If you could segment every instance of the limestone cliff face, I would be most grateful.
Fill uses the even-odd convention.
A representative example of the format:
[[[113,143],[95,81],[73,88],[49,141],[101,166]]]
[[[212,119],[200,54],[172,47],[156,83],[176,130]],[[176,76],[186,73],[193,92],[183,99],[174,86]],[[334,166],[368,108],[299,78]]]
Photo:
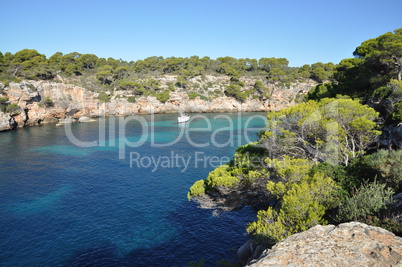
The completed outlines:
[[[259,259],[253,262],[250,266],[346,266],[402,266],[402,238],[396,236],[392,233],[381,228],[369,226],[365,224],[356,222],[341,224],[335,227],[334,225],[322,226],[318,225],[304,232],[292,235],[274,246],[272,249],[265,250]]]
[[[6,114],[0,111],[0,131],[12,130],[12,129],[16,127],[16,125],[15,120],[9,115],[11,114]]]
[[[6,114],[0,113],[0,131],[12,129],[18,127],[37,125],[44,123],[55,123],[67,117],[78,118],[84,116],[90,117],[107,116],[116,116],[138,114],[167,113],[177,113],[180,107],[186,112],[214,112],[263,111],[278,110],[287,106],[295,104],[295,97],[300,94],[306,94],[314,83],[304,83],[294,84],[286,88],[271,86],[271,96],[267,99],[248,99],[242,103],[231,97],[224,96],[222,92],[220,96],[204,100],[199,97],[189,99],[187,93],[171,92],[169,100],[163,103],[151,96],[145,96],[137,97],[135,103],[130,103],[126,97],[127,93],[123,91],[116,91],[110,94],[111,102],[101,103],[98,99],[99,94],[81,87],[60,82],[36,81],[24,81],[19,83],[11,83],[7,86],[0,84],[0,97],[7,97],[10,103],[16,104],[20,107],[19,111],[12,114]],[[212,76],[206,78],[218,84],[207,90],[223,92],[227,84],[226,78]],[[171,82],[175,79],[171,77],[165,77],[163,83]],[[256,81],[246,80],[246,84]],[[45,101],[51,99],[51,104]]]
[[[4,89],[4,93],[11,103],[15,103],[21,108],[21,112],[12,115],[18,127],[37,125],[43,123],[55,123],[60,119],[65,117],[72,112],[76,116],[87,114],[91,116],[97,116],[98,104],[95,93],[89,91],[83,88],[68,84],[30,81],[19,83],[11,83]],[[52,105],[47,105],[43,102],[46,98],[51,99],[53,103]]]

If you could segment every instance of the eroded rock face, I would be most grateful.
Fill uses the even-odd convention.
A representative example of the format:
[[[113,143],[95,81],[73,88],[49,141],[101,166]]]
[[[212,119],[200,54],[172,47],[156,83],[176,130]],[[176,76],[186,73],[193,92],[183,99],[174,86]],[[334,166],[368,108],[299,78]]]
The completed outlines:
[[[336,226],[332,225],[324,226],[318,225],[304,232],[292,235],[276,245],[271,249],[265,250],[258,260],[254,261],[250,266],[346,266],[402,266],[402,238],[396,236],[392,233],[388,231],[378,227],[369,226],[365,224],[356,222],[350,222]]]
[[[16,125],[15,120],[8,114],[4,113],[0,111],[0,131],[12,130]]]
[[[99,94],[78,86],[60,82],[38,81],[23,81],[19,83],[10,82],[8,86],[0,85],[3,89],[4,96],[8,98],[10,103],[17,104],[20,108],[20,113],[11,114],[12,124],[18,127],[37,125],[44,123],[56,123],[60,120],[70,117],[77,119],[83,116],[89,117],[110,116],[124,116],[138,114],[177,113],[181,109],[185,112],[194,113],[217,112],[241,112],[278,110],[294,104],[296,95],[305,94],[315,84],[311,83],[302,83],[276,88],[274,84],[269,89],[272,95],[267,99],[248,99],[241,103],[232,97],[225,96],[223,93],[229,82],[227,77],[206,76],[206,81],[199,81],[200,83],[213,82],[214,86],[203,93],[208,94],[216,91],[220,91],[220,96],[208,99],[202,99],[198,97],[189,100],[188,93],[177,91],[170,93],[170,99],[163,103],[152,96],[138,96],[134,104],[127,100],[127,92],[117,90],[110,94],[110,102],[103,103],[98,100]],[[163,88],[169,82],[175,81],[175,77],[166,77],[160,79]],[[256,81],[251,79],[245,79],[246,86],[250,87]],[[8,130],[10,126],[5,126],[5,118],[2,118],[3,130]]]

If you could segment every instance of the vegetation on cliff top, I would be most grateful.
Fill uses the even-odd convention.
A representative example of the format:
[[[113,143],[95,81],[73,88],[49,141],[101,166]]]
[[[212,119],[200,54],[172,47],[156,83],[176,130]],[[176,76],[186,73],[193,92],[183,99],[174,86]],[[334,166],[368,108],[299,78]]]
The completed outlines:
[[[228,82],[225,86],[223,93],[228,96],[236,99],[241,102],[249,98],[268,98],[272,93],[268,85],[278,85],[282,87],[288,86],[292,83],[311,80],[320,81],[331,79],[335,65],[331,63],[317,63],[296,68],[288,66],[288,60],[284,58],[238,59],[226,56],[215,59],[204,57],[193,56],[188,58],[174,57],[165,58],[155,56],[140,60],[127,62],[122,60],[100,58],[93,54],[81,54],[76,52],[65,54],[58,52],[48,58],[34,49],[24,49],[14,54],[0,52],[0,81],[6,85],[10,82],[15,82],[24,79],[59,81],[71,83],[104,94],[116,90],[123,91],[124,95],[135,97],[153,95],[163,102],[169,98],[169,93],[178,89],[188,93],[190,98],[201,97],[208,98],[214,96],[201,94],[208,88],[213,88],[214,84],[202,84],[194,81],[194,77],[204,82],[206,75],[223,76],[227,78]],[[160,83],[159,79],[166,76],[174,77],[175,81],[167,85]],[[251,77],[256,81],[254,85],[247,85],[241,80],[247,77]],[[111,100],[104,96],[101,100],[106,102]]]
[[[248,144],[237,149],[232,162],[211,172],[207,179],[197,181],[189,191],[189,198],[199,198],[206,194],[216,200],[228,199],[234,195],[243,198],[249,194],[248,188],[260,191],[253,196],[265,196],[265,207],[260,205],[261,198],[248,199],[241,204],[254,206],[258,209],[257,220],[249,224],[247,230],[258,242],[270,246],[290,235],[305,230],[317,224],[334,223],[356,220],[387,228],[397,234],[402,234],[402,224],[392,218],[393,210],[389,209],[392,195],[402,191],[401,147],[390,145],[386,151],[377,141],[384,126],[391,127],[401,122],[402,80],[402,28],[362,43],[354,52],[356,58],[344,60],[333,69],[332,81],[317,86],[310,91],[307,101],[280,111],[269,113],[267,125],[261,132],[258,142]]]

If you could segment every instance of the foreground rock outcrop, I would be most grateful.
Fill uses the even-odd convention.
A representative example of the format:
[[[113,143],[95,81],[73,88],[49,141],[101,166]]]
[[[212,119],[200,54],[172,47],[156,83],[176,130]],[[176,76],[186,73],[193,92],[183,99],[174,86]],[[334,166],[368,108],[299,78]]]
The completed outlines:
[[[250,266],[346,266],[402,266],[402,238],[396,236],[392,233],[388,231],[378,227],[369,226],[365,224],[356,222],[350,222],[336,226],[332,225],[324,226],[318,225],[304,232],[292,235],[276,245],[271,249],[265,250],[258,260],[254,261]]]

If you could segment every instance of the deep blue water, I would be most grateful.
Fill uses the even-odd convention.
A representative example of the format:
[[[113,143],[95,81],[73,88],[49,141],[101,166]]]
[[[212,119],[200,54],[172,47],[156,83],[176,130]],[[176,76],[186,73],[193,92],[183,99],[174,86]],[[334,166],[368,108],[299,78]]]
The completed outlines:
[[[198,208],[196,203],[188,201],[186,195],[190,186],[197,180],[204,179],[215,167],[231,158],[236,147],[257,139],[256,133],[264,124],[262,113],[226,114],[211,114],[193,115],[193,120],[188,125],[177,125],[175,114],[135,117],[138,119],[114,118],[102,118],[95,122],[70,125],[71,135],[67,127],[56,127],[52,125],[25,128],[0,134],[0,265],[5,266],[188,266],[189,262],[205,259],[207,266],[214,266],[216,262],[224,258],[231,261],[236,261],[236,251],[247,239],[244,233],[246,224],[256,218],[251,208],[217,214],[212,211]],[[71,142],[72,138],[86,143],[87,147],[78,146]]]

